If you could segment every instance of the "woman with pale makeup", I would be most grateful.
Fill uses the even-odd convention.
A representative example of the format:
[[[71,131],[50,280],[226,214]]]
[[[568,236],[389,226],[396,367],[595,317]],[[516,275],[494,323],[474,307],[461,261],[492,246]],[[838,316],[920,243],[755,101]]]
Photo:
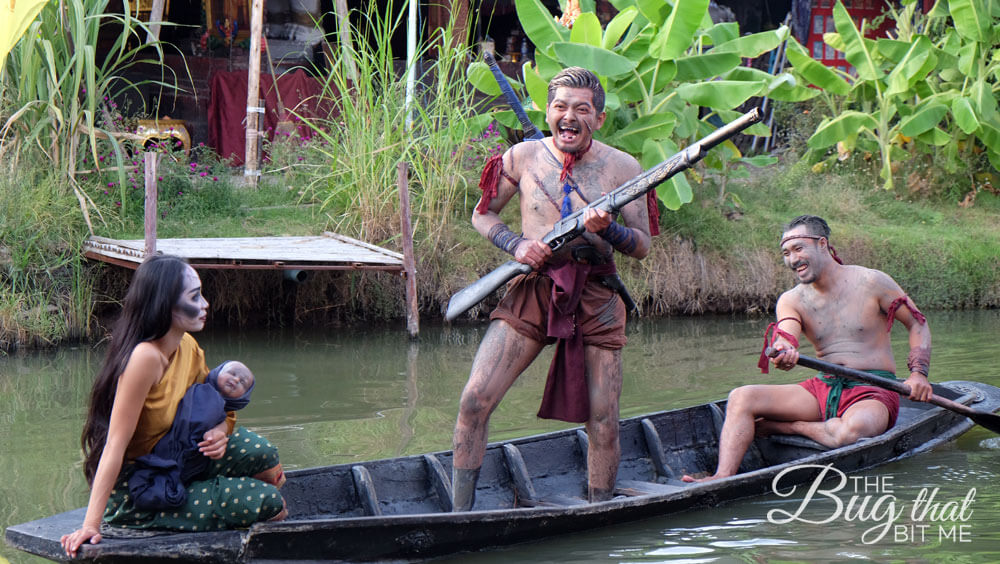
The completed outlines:
[[[205,325],[209,305],[201,293],[201,280],[194,269],[178,257],[156,256],[147,259],[137,270],[124,301],[121,314],[114,328],[108,354],[92,388],[88,413],[81,440],[85,457],[84,472],[92,491],[82,527],[60,539],[69,557],[75,557],[82,543],[100,543],[102,521],[113,527],[165,529],[179,531],[210,531],[250,526],[253,522],[282,519],[288,514],[277,488],[285,482],[276,450],[268,441],[242,427],[234,428],[234,414],[205,433],[198,450],[210,460],[208,468],[187,485],[186,499],[180,506],[158,511],[136,509],[128,493],[128,479],[135,470],[134,459],[150,453],[157,442],[170,430],[179,404],[189,387],[205,382],[208,372],[203,352],[190,333],[200,331]]]

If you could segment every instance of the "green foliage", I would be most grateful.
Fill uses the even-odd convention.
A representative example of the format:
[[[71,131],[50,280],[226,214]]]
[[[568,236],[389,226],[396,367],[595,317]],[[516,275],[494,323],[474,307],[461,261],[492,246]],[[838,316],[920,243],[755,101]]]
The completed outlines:
[[[756,57],[773,49],[788,38],[788,27],[741,37],[736,23],[713,24],[708,15],[708,0],[669,3],[640,0],[617,0],[614,4],[619,11],[603,30],[595,14],[584,9],[570,31],[558,24],[540,0],[516,0],[517,11],[523,28],[535,47],[535,62],[523,65],[524,87],[536,106],[543,107],[549,80],[564,67],[581,66],[598,74],[606,90],[607,121],[594,137],[635,156],[644,167],[650,167],[716,128],[719,119],[727,122],[739,116],[735,109],[752,97],[767,95],[776,100],[803,100],[819,93],[801,86],[791,74],[774,75],[739,66],[743,57]],[[674,211],[692,199],[692,190],[686,175],[677,175],[657,189],[664,206]],[[471,63],[469,74],[472,84],[488,95],[498,95],[495,87],[487,81],[480,63]],[[727,157],[707,159],[704,165],[728,173],[730,160],[743,156],[733,146]],[[520,128],[510,111],[490,114],[507,127]],[[529,109],[528,113],[537,127],[545,128],[543,113]],[[747,132],[767,136],[767,127],[757,124]]]
[[[910,0],[900,9],[889,10],[896,23],[895,38],[867,39],[864,25],[857,27],[839,0],[833,9],[837,32],[824,35],[825,43],[843,52],[856,71],[854,76],[817,64],[796,43],[787,56],[798,72],[825,91],[829,113],[807,144],[818,152],[838,143],[838,152],[831,160],[855,150],[877,154],[883,188],[892,189],[900,162],[922,154],[931,154],[950,174],[968,165],[974,154],[984,151],[993,168],[1000,166],[1000,117],[994,92],[1000,83],[1000,62],[992,48],[1000,36],[1000,8],[996,2],[981,0],[941,0],[927,17],[918,12],[919,3]],[[844,100],[834,101],[828,94],[844,96]]]
[[[62,187],[60,174],[46,166],[43,159],[33,159],[21,166],[4,160],[0,183],[0,351],[19,347],[44,345],[88,335],[91,326],[92,294],[92,280],[86,273],[77,248],[87,229],[78,211],[76,199]]]
[[[110,102],[124,90],[147,82],[173,89],[164,79],[133,83],[122,77],[130,68],[142,64],[162,65],[163,48],[159,42],[145,43],[148,28],[144,23],[130,16],[127,1],[121,14],[110,11],[108,0],[68,0],[64,2],[49,2],[10,54],[0,84],[0,95],[5,111],[0,117],[0,155],[8,152],[19,153],[30,147],[38,148],[58,170],[68,175],[85,217],[89,219],[88,209],[92,204],[80,190],[75,176],[81,154],[89,152],[96,160],[100,138],[110,143],[120,185],[125,185],[124,161],[127,157],[115,137],[120,132],[109,128]],[[102,61],[97,58],[98,35],[111,41]],[[121,201],[128,200],[122,190]]]
[[[179,144],[163,142],[148,148],[157,155],[157,208],[160,236],[172,236],[172,227],[174,220],[184,223],[198,222],[221,216],[231,216],[237,213],[239,202],[235,195],[229,162],[221,159],[208,147],[200,144],[187,155]],[[145,173],[145,151],[124,155],[123,167],[118,171],[109,171],[98,166],[77,173],[78,188],[105,222],[98,234],[132,237],[141,237],[144,229]],[[97,165],[114,160],[114,148],[105,140],[98,140]],[[85,155],[81,160],[82,165],[90,162]]]
[[[474,93],[466,77],[469,52],[462,41],[443,40],[435,59],[425,58],[423,76],[418,76],[416,94],[411,104],[406,101],[406,75],[397,73],[390,39],[403,20],[380,13],[376,3],[369,4],[360,27],[352,30],[352,45],[333,46],[328,52],[336,54],[327,61],[322,105],[331,108],[329,118],[305,120],[316,140],[311,150],[326,163],[324,170],[316,170],[310,183],[304,187],[304,197],[319,203],[336,228],[344,229],[363,240],[384,241],[398,234],[398,163],[409,162],[409,183],[414,230],[431,243],[457,210],[467,211],[477,198],[471,179],[476,177],[486,157],[496,150],[498,132],[487,128],[489,120],[475,115],[469,102]],[[349,59],[355,64],[360,80],[352,80]],[[453,21],[442,33],[443,38],[450,38],[455,26]]]

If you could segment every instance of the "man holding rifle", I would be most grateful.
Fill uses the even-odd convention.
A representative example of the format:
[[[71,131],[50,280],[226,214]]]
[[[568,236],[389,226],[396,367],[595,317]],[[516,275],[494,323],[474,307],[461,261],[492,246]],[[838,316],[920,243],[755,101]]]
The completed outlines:
[[[925,318],[892,277],[880,271],[841,263],[829,241],[830,231],[827,222],[817,216],[805,215],[793,219],[783,231],[780,246],[785,265],[792,269],[800,284],[782,294],[776,305],[776,320],[765,333],[765,351],[769,344],[778,353],[769,361],[782,370],[794,369],[799,360],[798,339],[802,334],[814,345],[819,359],[894,380],[895,366],[889,334],[894,320],[899,320],[908,330],[910,351],[907,364],[910,373],[905,383],[910,389],[910,400],[927,401],[933,392],[928,380],[932,336]],[[707,481],[735,475],[755,435],[800,434],[832,449],[883,433],[894,425],[899,409],[899,395],[881,387],[862,385],[838,375],[822,373],[800,384],[740,386],[730,393],[720,439],[718,467],[714,475],[699,480],[684,475],[683,481]],[[769,360],[762,352],[758,366],[766,374]]]
[[[558,73],[549,84],[545,118],[553,136],[520,143],[488,162],[480,183],[484,193],[472,217],[473,226],[493,244],[534,270],[509,282],[506,295],[491,315],[491,322],[476,354],[468,383],[463,390],[454,436],[453,510],[462,511],[473,509],[476,483],[486,448],[489,417],[518,376],[525,370],[547,344],[558,344],[538,416],[585,423],[588,436],[588,497],[593,502],[612,498],[619,459],[618,403],[622,378],[621,348],[625,345],[626,307],[614,288],[624,291],[615,273],[614,250],[641,259],[649,252],[651,223],[648,210],[656,210],[654,201],[635,200],[621,208],[622,226],[608,212],[588,208],[583,214],[584,234],[554,252],[542,239],[556,222],[643,172],[636,159],[592,138],[604,121],[604,91],[594,73],[575,66]],[[516,193],[520,197],[521,235],[514,233],[498,215]]]

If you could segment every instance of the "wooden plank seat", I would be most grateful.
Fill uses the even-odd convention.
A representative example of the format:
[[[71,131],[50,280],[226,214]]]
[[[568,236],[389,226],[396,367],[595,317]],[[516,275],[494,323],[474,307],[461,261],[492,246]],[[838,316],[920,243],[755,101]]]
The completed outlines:
[[[614,491],[615,495],[623,495],[629,497],[634,497],[648,495],[663,495],[672,494],[684,489],[685,485],[676,485],[634,480],[618,480]],[[683,484],[683,482],[675,482],[678,484]]]

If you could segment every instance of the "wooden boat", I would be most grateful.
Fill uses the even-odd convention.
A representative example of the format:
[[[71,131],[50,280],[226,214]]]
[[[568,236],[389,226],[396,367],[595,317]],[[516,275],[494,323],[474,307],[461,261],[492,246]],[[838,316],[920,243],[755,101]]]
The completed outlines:
[[[676,512],[771,492],[773,478],[783,471],[782,484],[811,482],[826,464],[849,474],[925,451],[957,437],[974,425],[969,419],[940,407],[903,400],[896,426],[884,434],[833,450],[799,436],[774,436],[755,440],[737,476],[708,483],[684,484],[678,480],[681,474],[714,471],[725,402],[715,402],[621,421],[621,459],[615,500],[599,503],[586,503],[586,433],[576,428],[489,445],[482,469],[473,512],[450,513],[451,452],[445,452],[291,471],[283,491],[291,517],[279,523],[259,523],[246,530],[200,533],[108,531],[102,543],[82,546],[79,557],[85,561],[165,561],[240,562],[284,560],[366,561],[392,559],[411,560],[508,544]],[[7,528],[5,538],[11,546],[54,560],[65,560],[58,537],[75,529],[83,519],[84,508]],[[937,394],[990,413],[1000,409],[1000,388],[973,382],[953,382],[934,387]]]

